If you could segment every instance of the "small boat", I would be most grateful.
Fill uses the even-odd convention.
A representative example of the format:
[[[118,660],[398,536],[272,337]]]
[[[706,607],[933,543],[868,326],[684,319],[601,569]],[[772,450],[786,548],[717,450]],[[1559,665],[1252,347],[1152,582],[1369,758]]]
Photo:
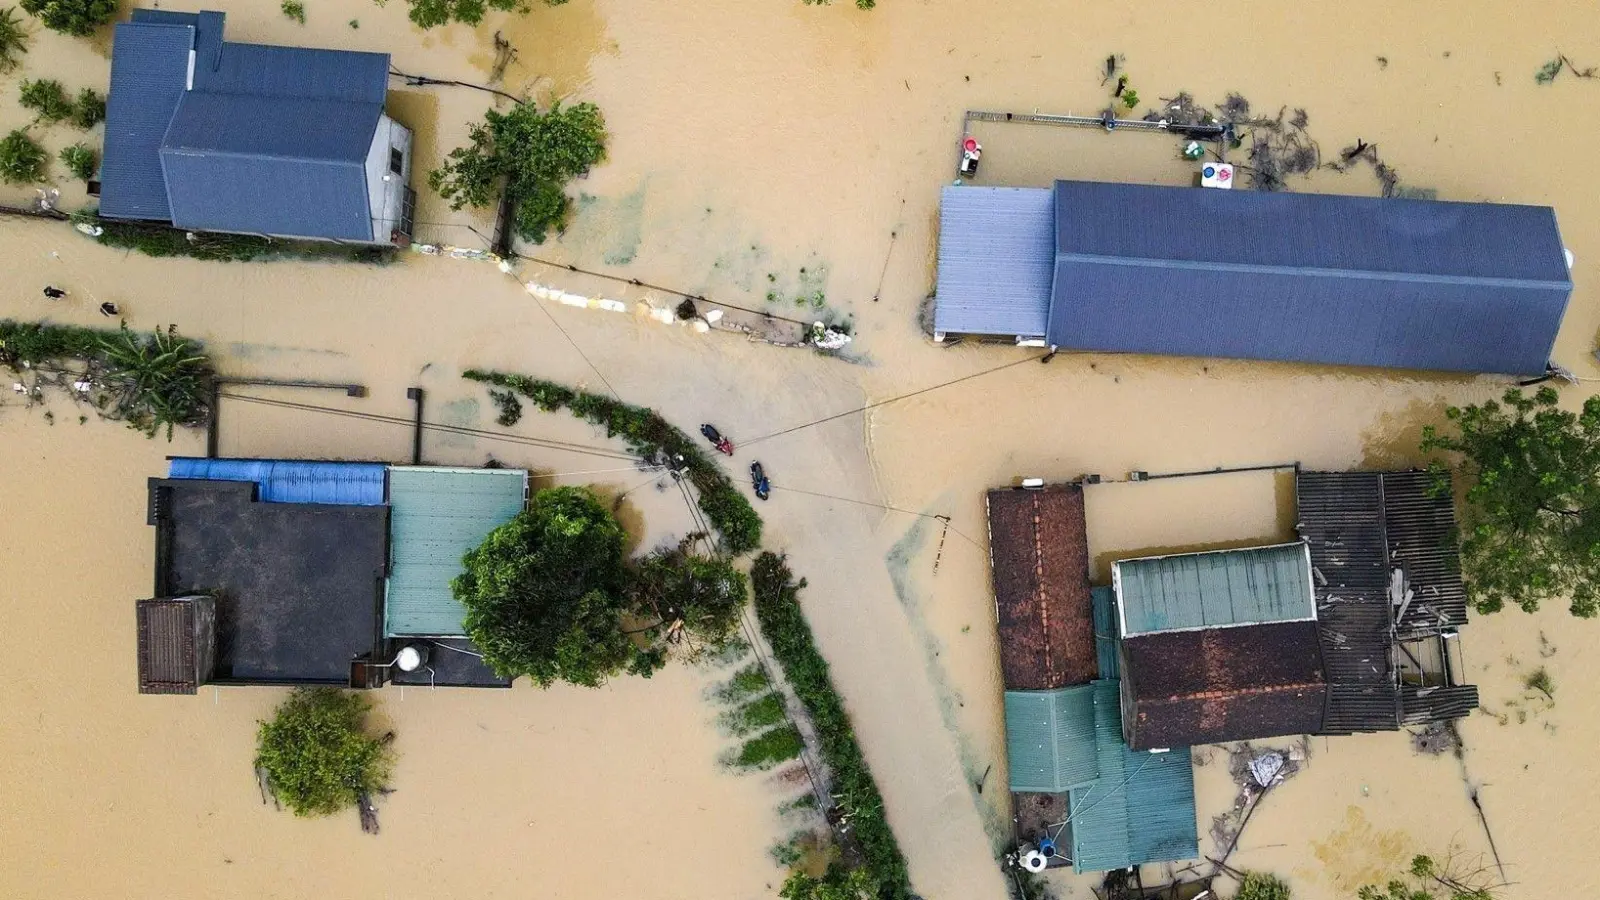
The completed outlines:
[[[711,442],[718,451],[732,457],[734,451],[732,440],[724,436],[711,424],[702,424],[700,431],[707,440]]]
[[[762,500],[767,500],[770,494],[770,483],[760,462],[752,462],[750,469],[753,488],[758,498]]]

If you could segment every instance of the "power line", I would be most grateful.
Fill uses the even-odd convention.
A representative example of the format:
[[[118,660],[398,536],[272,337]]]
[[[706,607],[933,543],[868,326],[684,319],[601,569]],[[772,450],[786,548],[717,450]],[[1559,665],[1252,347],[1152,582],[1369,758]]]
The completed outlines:
[[[893,506],[877,502],[855,499],[774,484],[770,484],[772,489],[872,507],[932,519],[945,523],[955,533],[982,550],[982,545],[953,526],[950,516],[945,514],[932,514]]]
[[[504,432],[431,422],[421,422],[421,427],[427,430],[470,436],[619,460],[635,460],[634,455],[619,451]],[[396,425],[412,428],[419,424],[413,419],[304,403],[233,393],[219,393],[219,397],[277,407]]]
[[[606,387],[615,399],[620,400],[620,395],[585,353],[560,324],[543,303],[534,304],[546,315],[549,320],[575,350]]]
[[[586,269],[570,263],[561,263],[519,253],[513,251],[512,255],[525,261],[556,268],[565,269],[572,272],[669,294],[693,301],[705,302],[751,314],[779,320],[809,328],[810,323],[764,310],[757,310],[710,298],[702,294],[698,294],[654,284],[635,278],[609,274]]]
[[[851,415],[910,398],[1001,371],[1028,362],[1042,359],[1050,354],[1046,353],[1017,360],[907,393],[866,404],[866,405],[742,442],[746,446],[801,430]]]

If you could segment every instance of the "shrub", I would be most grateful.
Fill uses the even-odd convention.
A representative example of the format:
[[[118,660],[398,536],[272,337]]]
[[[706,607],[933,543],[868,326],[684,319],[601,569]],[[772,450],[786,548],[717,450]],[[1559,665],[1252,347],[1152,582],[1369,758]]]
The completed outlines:
[[[7,134],[0,142],[0,179],[10,184],[29,184],[42,182],[45,176],[48,159],[46,152],[24,129],[16,129]]]
[[[883,812],[883,801],[853,733],[853,728],[797,601],[805,581],[796,582],[783,557],[766,551],[757,557],[751,571],[755,613],[774,656],[817,730],[821,756],[833,776],[834,791],[852,831],[868,881],[856,893],[888,900],[909,900],[911,893],[906,863]],[[784,897],[825,897],[815,893],[783,893]]]
[[[29,35],[19,19],[15,7],[6,7],[0,10],[0,73],[12,72],[20,63],[19,56],[26,53]]]
[[[588,102],[564,108],[559,102],[542,114],[533,104],[521,104],[505,112],[489,109],[483,123],[469,127],[469,145],[451,150],[444,165],[428,174],[430,186],[455,209],[493,206],[501,189],[508,193],[516,205],[514,221],[517,234],[524,240],[542,244],[551,229],[560,229],[571,206],[564,189],[568,181],[583,174],[605,159],[606,128],[598,107]]]
[[[625,608],[624,529],[591,491],[575,487],[558,487],[539,491],[524,511],[492,532],[462,560],[466,570],[453,581],[453,592],[466,608],[465,630],[484,655],[484,660],[502,677],[530,676],[543,687],[561,681],[583,686],[598,686],[636,661],[638,652],[619,624]]]
[[[797,758],[804,748],[803,739],[793,727],[783,727],[767,731],[743,743],[733,759],[733,763],[737,768],[763,770],[782,762]]]
[[[1287,883],[1275,875],[1269,873],[1253,872],[1245,872],[1240,882],[1240,886],[1234,900],[1291,900],[1291,894]]]
[[[42,79],[32,80],[24,79],[20,86],[19,104],[24,108],[34,112],[37,121],[48,124],[59,122],[72,116],[74,107],[60,82],[53,79]]]
[[[489,9],[512,12],[526,12],[526,7],[522,0],[406,0],[410,6],[409,19],[421,28],[431,28],[455,21],[474,26],[480,23]],[[542,0],[547,6],[563,5],[568,0]]]
[[[77,143],[62,150],[58,156],[61,161],[74,176],[80,180],[87,181],[93,178],[98,166],[98,155],[96,151],[83,143]]]
[[[363,696],[330,688],[297,689],[278,708],[273,719],[260,725],[255,763],[273,794],[298,816],[321,816],[336,813],[385,788],[392,763],[385,741],[365,734],[364,725],[369,703]]]
[[[306,24],[306,13],[304,4],[298,0],[282,0],[280,9],[284,16],[302,25]]]
[[[117,0],[19,0],[23,10],[36,17],[49,29],[74,36],[89,36],[97,29],[112,20],[117,10]]]
[[[760,543],[763,524],[750,503],[700,445],[648,408],[632,406],[609,397],[577,391],[555,382],[544,381],[525,376],[475,370],[463,372],[468,379],[510,390],[530,399],[543,411],[550,412],[565,408],[581,418],[605,429],[609,437],[621,437],[630,450],[648,460],[681,466],[700,495],[697,502],[712,527],[719,533],[722,550],[737,555],[756,549]]]
[[[70,118],[73,125],[86,130],[105,120],[106,112],[106,97],[87,87],[80,90],[74,102]]]
[[[161,225],[134,223],[102,219],[91,213],[80,212],[73,216],[73,222],[100,232],[93,238],[101,244],[128,249],[154,257],[184,256],[211,261],[267,261],[287,259],[340,261],[373,264],[384,264],[394,260],[397,249],[389,246],[368,246],[316,241],[291,241],[244,235],[192,232]]]

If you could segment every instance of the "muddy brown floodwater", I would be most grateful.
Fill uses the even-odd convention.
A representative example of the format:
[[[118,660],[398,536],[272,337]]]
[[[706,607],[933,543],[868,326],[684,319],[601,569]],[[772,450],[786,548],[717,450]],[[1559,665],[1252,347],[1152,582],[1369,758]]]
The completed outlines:
[[[209,342],[224,372],[362,381],[372,395],[328,405],[406,416],[405,386],[426,386],[437,419],[485,427],[494,417],[483,395],[456,378],[463,366],[493,366],[615,390],[687,426],[713,419],[765,463],[774,484],[768,534],[812,584],[804,602],[854,717],[920,894],[932,898],[999,897],[1007,817],[999,685],[981,491],[1024,474],[1054,478],[1298,461],[1319,469],[1415,463],[1417,433],[1449,404],[1494,396],[1502,382],[1213,361],[1077,355],[1011,369],[749,445],[748,440],[1020,358],[1017,349],[932,346],[916,328],[917,309],[930,291],[937,189],[949,181],[963,108],[1097,112],[1103,58],[1118,52],[1145,102],[1186,89],[1208,103],[1238,90],[1264,111],[1303,106],[1326,156],[1359,138],[1374,143],[1407,183],[1444,197],[1554,204],[1578,266],[1556,360],[1592,380],[1600,219],[1592,116],[1600,84],[1565,77],[1539,88],[1532,75],[1558,47],[1584,66],[1600,60],[1600,27],[1591,2],[1119,4],[882,0],[874,13],[781,0],[589,0],[422,34],[405,20],[403,3],[316,0],[302,28],[266,2],[223,2],[231,39],[390,51],[400,71],[473,81],[488,77],[496,29],[517,47],[506,88],[599,102],[612,132],[609,162],[580,183],[573,226],[538,255],[739,303],[805,313],[791,298],[805,292],[859,325],[854,363],[662,327],[644,319],[543,305],[487,264],[413,257],[386,268],[153,260],[105,250],[49,222],[0,221],[0,316],[94,323],[97,302],[113,298],[140,329],[170,323]],[[0,894],[18,897],[496,896],[706,898],[773,897],[782,874],[765,851],[799,823],[775,812],[791,787],[722,770],[709,673],[685,667],[595,691],[383,692],[380,711],[399,733],[400,761],[380,838],[362,837],[353,818],[303,822],[261,806],[248,767],[254,724],[280,696],[275,690],[206,691],[191,699],[135,695],[132,602],[149,590],[152,537],[144,522],[144,478],[162,473],[165,455],[201,451],[195,434],[168,443],[90,421],[59,400],[48,409],[0,406],[0,609],[10,677],[0,731]],[[1416,757],[1402,734],[1315,741],[1309,768],[1267,799],[1232,862],[1285,874],[1302,900],[1342,899],[1421,852],[1488,850],[1464,785],[1477,786],[1517,900],[1594,893],[1585,826],[1600,801],[1600,716],[1586,690],[1600,679],[1595,627],[1555,610],[1474,620],[1461,641],[1487,711],[1464,721],[1465,759]],[[1097,566],[1121,552],[1283,538],[1294,526],[1282,481],[1261,474],[1092,488],[1090,536]],[[1191,175],[1169,142],[1149,136],[985,125],[984,183],[1045,184],[1058,177],[1183,184]],[[222,448],[228,454],[401,459],[409,446],[403,428],[228,401]],[[621,493],[644,478],[602,458],[435,433],[426,454],[439,463],[505,462]],[[396,86],[394,110],[417,130],[419,169],[454,147],[491,99],[474,90]],[[21,72],[0,83],[0,125],[21,124],[14,83],[23,75],[105,87],[106,45],[38,33]],[[646,485],[630,495],[626,514],[642,546],[672,539],[691,527],[682,504]],[[450,211],[423,190],[421,238],[475,246],[486,217]],[[579,293],[648,300],[649,292],[530,264],[521,275]],[[1198,768],[1201,833],[1232,798],[1221,764]],[[590,443],[604,440],[572,420],[530,414],[516,431]],[[1377,182],[1365,171],[1295,183],[1293,189],[1375,194]],[[1542,664],[1558,685],[1553,705],[1529,698],[1521,679]],[[1086,897],[1087,879],[1051,876],[1060,896]],[[52,152],[79,138],[61,126],[38,130]],[[62,305],[40,299],[43,283],[73,292]],[[82,204],[82,189],[61,183],[64,206]],[[1564,388],[1573,405],[1592,389]]]

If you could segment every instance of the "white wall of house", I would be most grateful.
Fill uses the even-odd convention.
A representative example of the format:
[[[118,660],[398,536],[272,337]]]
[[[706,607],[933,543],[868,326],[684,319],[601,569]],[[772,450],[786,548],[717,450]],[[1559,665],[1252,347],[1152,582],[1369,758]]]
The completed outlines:
[[[376,242],[388,243],[391,233],[400,223],[405,190],[411,184],[413,132],[384,114],[377,125],[365,164],[369,200],[373,222],[373,238]]]

